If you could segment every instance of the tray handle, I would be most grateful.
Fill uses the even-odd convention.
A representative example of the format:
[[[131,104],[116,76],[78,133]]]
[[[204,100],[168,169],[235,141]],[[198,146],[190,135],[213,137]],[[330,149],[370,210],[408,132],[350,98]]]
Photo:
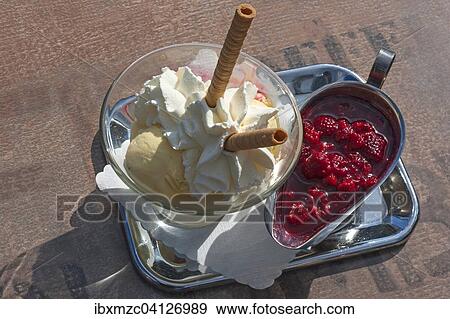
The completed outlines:
[[[367,83],[381,90],[381,88],[386,78],[395,59],[396,54],[394,52],[384,48],[381,48],[378,53],[376,57],[371,70],[368,78]]]

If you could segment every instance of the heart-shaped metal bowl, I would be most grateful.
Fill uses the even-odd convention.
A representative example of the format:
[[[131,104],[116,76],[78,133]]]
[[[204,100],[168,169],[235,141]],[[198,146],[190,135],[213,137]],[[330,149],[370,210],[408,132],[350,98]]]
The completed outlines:
[[[268,229],[274,239],[284,247],[292,249],[309,249],[322,241],[329,235],[351,215],[373,191],[377,187],[382,184],[393,171],[399,160],[405,141],[405,125],[401,112],[393,100],[380,89],[393,62],[395,53],[382,49],[376,59],[367,83],[352,81],[344,81],[332,83],[317,90],[300,106],[302,110],[302,117],[305,110],[308,114],[312,113],[316,115],[326,113],[327,99],[357,99],[362,108],[359,112],[360,118],[364,118],[364,111],[375,114],[378,126],[384,128],[390,138],[382,168],[378,174],[379,178],[378,183],[364,193],[355,193],[354,200],[345,212],[333,215],[326,223],[320,222],[310,226],[312,231],[307,234],[292,235],[285,230],[283,226],[284,219],[278,218],[276,211],[278,196],[272,196],[269,200],[266,212],[266,220]],[[287,183],[298,177],[294,174],[288,179]],[[280,192],[284,191],[282,186]]]

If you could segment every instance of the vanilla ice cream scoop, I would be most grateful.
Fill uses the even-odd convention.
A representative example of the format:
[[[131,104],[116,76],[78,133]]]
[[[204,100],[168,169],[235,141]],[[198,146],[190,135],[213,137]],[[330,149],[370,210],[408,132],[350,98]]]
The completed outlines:
[[[142,140],[146,135],[139,134],[131,144],[126,157],[126,167],[134,169],[134,177],[140,178],[137,174],[145,166],[143,161],[138,161],[137,155],[145,156],[147,162],[163,161],[164,165],[178,168],[180,160],[184,169],[184,177],[191,193],[240,192],[262,184],[271,174],[275,164],[274,154],[266,148],[227,152],[223,148],[226,137],[233,133],[265,128],[274,125],[278,110],[256,100],[258,91],[255,85],[247,81],[237,88],[228,88],[223,96],[218,100],[215,108],[210,108],[204,99],[209,84],[193,73],[189,67],[180,67],[177,72],[164,67],[161,74],[146,82],[138,97],[134,107],[134,113],[138,124],[152,127],[157,124],[161,127],[164,138],[160,141],[173,149],[170,153],[164,146],[164,152],[160,152],[157,160],[151,158],[156,156],[155,146],[151,147]],[[161,187],[158,180],[151,180],[150,174],[147,170],[145,179],[154,190]],[[164,194],[168,190],[173,191],[173,188],[164,187]],[[162,170],[157,173],[161,176]]]
[[[165,137],[164,138],[160,127],[154,125],[149,128],[139,131],[132,140],[128,148],[125,159],[125,167],[128,173],[135,181],[138,184],[149,192],[158,192],[170,197],[175,194],[188,192],[188,186],[184,177],[184,169],[182,161],[181,152],[173,149]]]

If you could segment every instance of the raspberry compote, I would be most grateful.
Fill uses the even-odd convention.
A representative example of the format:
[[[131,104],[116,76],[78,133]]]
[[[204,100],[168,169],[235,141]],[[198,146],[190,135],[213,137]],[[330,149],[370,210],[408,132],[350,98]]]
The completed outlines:
[[[278,241],[288,246],[299,247],[329,224],[334,222],[361,199],[377,184],[392,161],[390,157],[392,129],[384,115],[365,101],[357,98],[342,96],[331,96],[323,99],[312,105],[307,105],[302,111],[304,133],[301,154],[295,171],[278,193],[273,232]]]

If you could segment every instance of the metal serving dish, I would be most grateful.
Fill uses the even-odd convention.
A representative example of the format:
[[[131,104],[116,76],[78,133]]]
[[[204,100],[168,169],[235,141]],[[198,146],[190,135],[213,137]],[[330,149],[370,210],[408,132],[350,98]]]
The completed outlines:
[[[395,53],[381,48],[375,59],[373,66],[366,83],[360,80],[343,80],[329,83],[321,82],[323,86],[310,93],[307,98],[298,104],[300,109],[318,115],[328,111],[329,101],[325,106],[322,102],[333,100],[334,105],[336,97],[342,101],[354,100],[358,103],[356,108],[360,116],[366,116],[369,112],[390,134],[390,142],[386,151],[388,160],[380,176],[378,184],[366,193],[355,193],[353,206],[334,220],[321,229],[316,231],[311,237],[294,245],[287,245],[277,237],[274,225],[276,209],[266,209],[266,218],[268,229],[274,239],[282,246],[291,249],[308,249],[319,244],[346,220],[371,194],[377,187],[383,183],[396,167],[405,143],[405,124],[400,110],[393,100],[385,93],[381,89],[395,58]],[[272,207],[275,201],[276,195],[271,197]],[[291,178],[296,178],[295,173]]]
[[[290,262],[286,270],[296,269],[357,255],[393,246],[403,243],[412,231],[418,219],[419,213],[419,204],[414,189],[401,159],[397,165],[381,186],[375,189],[371,196],[367,197],[362,205],[319,244],[313,247],[308,251],[299,251],[295,259]],[[122,206],[120,210],[124,220],[124,227],[132,259],[139,273],[147,280],[158,287],[173,291],[183,291],[223,284],[233,281],[221,275],[209,272],[203,273],[198,270],[194,262],[185,260],[159,242],[153,239],[145,229]],[[283,71],[278,73],[294,94],[299,104],[303,104],[310,94],[324,85],[339,81],[363,81],[357,74],[343,67],[327,64],[319,64],[300,68]]]

